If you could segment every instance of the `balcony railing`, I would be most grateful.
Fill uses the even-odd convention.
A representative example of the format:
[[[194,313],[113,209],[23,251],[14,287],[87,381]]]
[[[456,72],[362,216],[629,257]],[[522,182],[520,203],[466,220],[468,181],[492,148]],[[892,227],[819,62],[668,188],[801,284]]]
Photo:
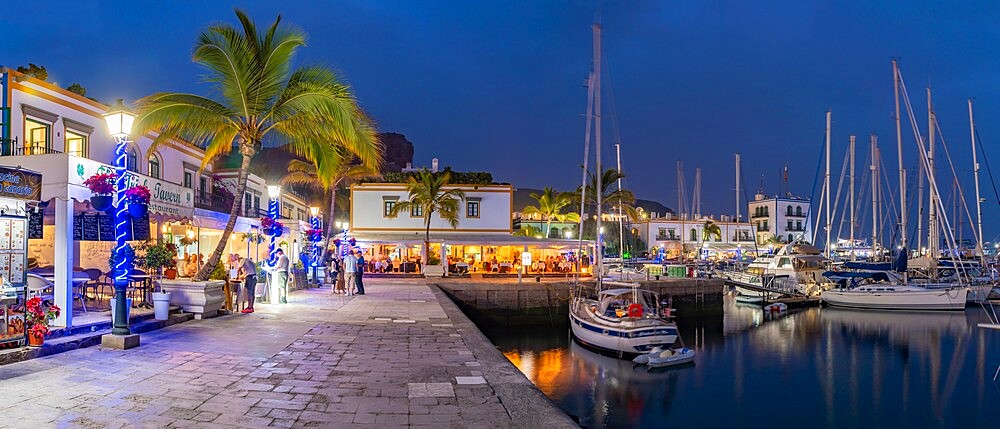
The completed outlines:
[[[9,145],[7,144],[3,145],[2,151],[4,155],[20,156],[27,155],[57,154],[61,154],[62,152],[43,145],[33,144],[35,145],[18,146],[16,138],[14,138]]]
[[[664,235],[657,235],[656,240],[659,241],[679,241],[680,237],[676,236]]]
[[[769,217],[769,213],[767,212],[756,212],[751,215],[751,218],[764,218]]]
[[[232,195],[214,194],[207,192],[203,192],[196,189],[194,191],[194,206],[197,208],[214,211],[220,213],[229,213],[232,207],[233,199]]]

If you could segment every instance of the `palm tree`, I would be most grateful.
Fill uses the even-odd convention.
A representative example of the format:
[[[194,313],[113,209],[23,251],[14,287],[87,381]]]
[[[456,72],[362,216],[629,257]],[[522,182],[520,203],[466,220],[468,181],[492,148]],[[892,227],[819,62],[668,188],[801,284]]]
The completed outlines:
[[[722,234],[721,228],[710,219],[709,219],[704,222],[702,233],[702,244],[707,241],[714,237],[721,240]]]
[[[342,147],[323,152],[329,156],[310,162],[294,159],[289,162],[287,175],[282,178],[282,184],[295,185],[322,191],[329,204],[329,210],[324,215],[324,223],[325,227],[324,236],[327,241],[333,233],[333,229],[335,222],[335,211],[337,204],[337,191],[341,185],[367,178],[378,177],[379,173],[368,166],[361,164],[350,165],[351,158]],[[323,244],[319,260],[324,260],[328,245]]]
[[[552,221],[565,222],[580,222],[579,214],[574,212],[566,213],[562,213],[563,208],[572,204],[573,200],[572,194],[558,192],[550,187],[545,187],[541,195],[534,193],[529,195],[538,202],[538,206],[526,206],[521,213],[528,215],[538,215],[546,222],[543,236],[548,237]]]
[[[459,202],[465,199],[464,192],[458,189],[444,189],[449,186],[451,173],[446,171],[438,174],[432,173],[425,169],[419,172],[417,176],[409,176],[406,182],[410,200],[397,202],[390,211],[390,216],[396,216],[400,213],[420,209],[425,227],[425,240],[422,255],[422,262],[425,267],[428,260],[430,248],[430,241],[429,234],[432,214],[437,211],[440,217],[448,222],[452,228],[458,228],[460,209]]]
[[[297,50],[306,43],[304,32],[289,26],[280,26],[281,15],[262,33],[246,14],[236,9],[241,28],[225,24],[211,25],[199,37],[191,59],[208,69],[208,82],[214,84],[219,101],[187,93],[157,93],[138,100],[139,115],[135,127],[142,133],[157,132],[149,151],[169,139],[182,138],[205,147],[202,169],[218,156],[224,156],[236,149],[242,157],[235,195],[227,224],[217,247],[194,279],[204,281],[218,263],[234,227],[245,190],[251,161],[267,138],[308,159],[321,159],[327,151],[339,146],[360,159],[363,164],[377,169],[382,159],[382,148],[376,136],[373,123],[362,111],[347,85],[341,82],[329,69],[319,66],[305,66],[292,70],[292,60]]]
[[[635,202],[635,196],[630,190],[617,188],[617,181],[626,176],[615,169],[606,169],[601,176],[601,203],[602,213],[609,213],[620,206],[624,215],[633,220],[638,219],[638,213],[633,205]],[[596,208],[597,204],[597,180],[596,176],[588,171],[588,183],[586,191],[586,203],[589,207]],[[580,194],[579,187],[575,195],[575,201],[579,204]]]

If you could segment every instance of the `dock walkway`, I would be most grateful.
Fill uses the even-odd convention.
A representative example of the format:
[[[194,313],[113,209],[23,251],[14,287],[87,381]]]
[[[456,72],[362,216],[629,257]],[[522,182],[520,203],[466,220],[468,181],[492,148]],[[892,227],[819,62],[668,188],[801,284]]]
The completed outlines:
[[[367,295],[350,297],[331,295],[328,288],[293,292],[288,305],[258,305],[258,312],[189,322],[142,335],[142,347],[124,351],[92,347],[0,367],[0,427],[207,427],[428,427],[575,427],[572,421],[525,378],[442,293],[418,280],[366,280]]]

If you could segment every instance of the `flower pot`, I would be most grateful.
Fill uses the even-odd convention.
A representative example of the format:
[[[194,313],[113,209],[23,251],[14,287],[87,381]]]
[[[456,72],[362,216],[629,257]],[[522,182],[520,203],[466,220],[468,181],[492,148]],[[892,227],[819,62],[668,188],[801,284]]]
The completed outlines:
[[[110,298],[110,304],[112,325],[113,327],[115,322],[116,317],[115,313],[116,303],[116,298]],[[129,320],[131,319],[130,315],[132,304],[132,298],[126,298],[126,319]]]
[[[141,218],[145,216],[148,212],[148,204],[133,202],[129,202],[127,205],[129,214],[134,218]]]
[[[169,308],[170,292],[154,292],[152,296],[154,308],[155,320],[167,320],[169,317]]]
[[[106,212],[113,207],[113,197],[109,195],[93,195],[90,199],[91,205],[97,210]]]
[[[164,274],[165,278],[170,279],[176,279],[177,275],[177,269],[175,268],[167,268],[164,270]]]
[[[197,282],[189,280],[160,280],[163,288],[171,291],[169,300],[172,305],[181,306],[184,312],[193,313],[196,319],[210,318],[216,316],[224,301],[225,295],[223,288],[226,281],[213,281]]]
[[[35,334],[34,330],[30,329],[27,330],[28,344],[31,347],[42,347],[44,343],[44,334]]]
[[[261,231],[262,234],[269,236],[273,234],[273,229],[269,227],[265,228],[262,228]]]

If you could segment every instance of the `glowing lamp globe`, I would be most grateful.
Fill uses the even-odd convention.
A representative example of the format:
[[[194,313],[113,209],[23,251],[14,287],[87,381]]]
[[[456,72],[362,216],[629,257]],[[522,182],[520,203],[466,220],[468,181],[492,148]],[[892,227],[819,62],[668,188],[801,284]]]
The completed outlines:
[[[116,102],[104,115],[109,131],[110,135],[117,138],[122,138],[130,134],[136,115],[129,110],[124,104],[122,99],[117,99]]]
[[[281,190],[281,186],[277,185],[269,185],[267,186],[268,192],[268,194],[271,199],[276,199],[280,196]]]

